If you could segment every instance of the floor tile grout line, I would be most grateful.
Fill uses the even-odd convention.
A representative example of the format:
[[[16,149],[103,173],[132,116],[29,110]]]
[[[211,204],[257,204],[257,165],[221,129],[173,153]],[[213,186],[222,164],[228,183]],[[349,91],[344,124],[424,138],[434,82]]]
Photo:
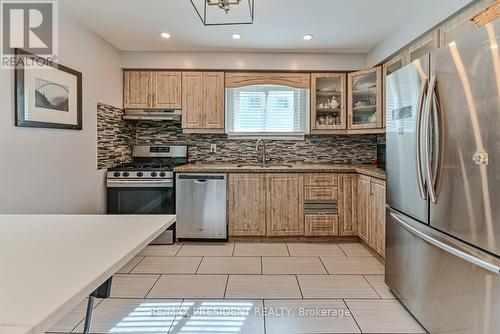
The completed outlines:
[[[194,275],[197,275],[198,273],[199,267],[200,269],[201,264],[203,261],[205,257],[203,256],[202,256],[200,261],[194,273]]]
[[[131,267],[131,270],[125,274],[131,274],[132,271],[147,257],[145,256],[144,256],[137,262],[138,263],[134,265],[132,269]]]
[[[276,276],[297,275],[310,276],[319,275],[323,276],[334,275],[339,276],[362,275],[369,275],[380,276],[383,274],[377,273],[364,273],[356,272],[346,273],[342,273],[324,274],[323,272],[319,273],[299,273],[295,272],[291,273],[266,273],[262,274],[252,273],[230,273],[226,272],[212,273],[195,273],[188,271],[184,272],[147,272],[124,274],[118,273],[114,275],[125,276],[137,276],[160,275],[173,275],[171,276],[180,275],[195,275],[199,276],[210,275],[225,275],[232,274],[230,275],[253,276]]]
[[[229,276],[231,275],[227,274],[225,287],[223,297],[223,299],[226,299],[227,288],[228,286]]]
[[[173,320],[170,325],[168,330],[166,334],[170,334],[173,329],[172,326],[174,326],[175,321],[178,316],[178,314],[181,314],[182,307],[184,303],[185,299],[186,298],[181,298],[180,304],[179,308],[178,308]]]
[[[184,245],[185,244],[181,244],[180,246],[174,255],[174,257],[176,257]]]
[[[368,274],[364,274],[362,275],[363,277],[370,286],[380,298],[381,299],[385,299],[383,298],[382,298],[380,294],[378,292],[370,282],[370,281],[364,276]]]
[[[321,258],[321,256],[319,256],[319,259],[323,266],[326,271],[327,275],[334,275],[332,274],[328,271],[328,270],[326,266]]]
[[[236,247],[236,243],[233,243],[232,253],[231,256],[234,256],[235,248]]]
[[[263,266],[263,258],[264,257],[260,256],[260,261],[261,267],[260,265],[261,269],[261,275],[264,275]]]
[[[377,297],[322,297],[306,297],[302,298],[290,297],[283,296],[285,297],[273,297],[268,299],[273,300],[302,300],[306,301],[315,300],[326,301],[336,299],[343,299],[367,301],[394,301],[398,299],[381,299]],[[261,296],[256,296],[254,297],[231,297],[227,298],[213,297],[190,297],[186,299],[189,299],[212,300],[216,299],[233,300],[254,300],[261,299]],[[182,299],[179,297],[153,297],[149,298],[125,297],[110,297],[105,299],[114,300],[141,300],[166,299]]]
[[[360,332],[361,333],[363,333],[363,331],[358,323],[358,322],[355,317],[353,313],[349,307],[347,302],[346,299],[347,298],[342,298],[342,300],[344,304],[349,311],[352,317],[352,318],[354,321]]]
[[[158,277],[153,284],[146,294],[144,298],[145,299],[149,299],[147,298],[148,296],[151,292],[154,287],[163,275],[161,274],[159,274]]]
[[[289,257],[291,257],[291,255],[288,245],[288,243],[285,243],[285,244],[287,251]]]
[[[349,257],[342,247],[341,248],[340,244],[337,243],[337,245],[347,258],[349,258]]]
[[[295,276],[296,280],[299,290],[299,291],[301,295],[302,299],[304,299],[304,297],[301,286],[300,287],[300,283],[298,279],[298,275],[297,274],[293,275]]]

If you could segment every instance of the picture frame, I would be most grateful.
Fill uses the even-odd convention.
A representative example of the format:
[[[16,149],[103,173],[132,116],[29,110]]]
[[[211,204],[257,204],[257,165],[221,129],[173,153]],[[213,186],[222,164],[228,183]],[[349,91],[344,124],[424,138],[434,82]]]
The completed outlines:
[[[20,49],[16,49],[15,88],[15,125],[19,127],[53,128],[60,129],[82,130],[82,73],[70,68],[30,53]]]

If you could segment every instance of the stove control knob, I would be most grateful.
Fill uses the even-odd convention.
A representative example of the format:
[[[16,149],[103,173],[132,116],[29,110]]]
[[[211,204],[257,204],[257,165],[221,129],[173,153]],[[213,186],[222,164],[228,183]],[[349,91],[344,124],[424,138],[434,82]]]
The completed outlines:
[[[137,177],[142,177],[144,175],[143,172],[137,172],[136,176],[137,174]]]
[[[127,177],[129,176],[129,172],[123,172],[122,176]]]
[[[122,174],[119,172],[114,172],[113,175],[114,177],[118,177]]]
[[[165,177],[166,175],[166,173],[164,172],[160,172],[159,176],[161,177]]]
[[[151,174],[151,177],[156,177],[158,175],[157,172],[151,172],[150,176]]]

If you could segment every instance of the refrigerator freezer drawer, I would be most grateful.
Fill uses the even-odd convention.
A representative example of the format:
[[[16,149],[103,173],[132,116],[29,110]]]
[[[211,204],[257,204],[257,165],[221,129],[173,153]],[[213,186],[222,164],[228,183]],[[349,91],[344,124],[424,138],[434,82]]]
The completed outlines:
[[[464,334],[477,333],[500,334],[500,259],[478,250],[393,210],[387,210],[386,281],[393,292],[430,333]]]

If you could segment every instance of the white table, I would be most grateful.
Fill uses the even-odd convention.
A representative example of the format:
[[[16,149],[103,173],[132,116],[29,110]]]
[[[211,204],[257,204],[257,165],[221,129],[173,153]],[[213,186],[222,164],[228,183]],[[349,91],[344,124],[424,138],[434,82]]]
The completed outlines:
[[[176,221],[176,215],[0,215],[0,334],[42,333],[47,330],[85,298],[105,282],[117,271],[163,231]]]

